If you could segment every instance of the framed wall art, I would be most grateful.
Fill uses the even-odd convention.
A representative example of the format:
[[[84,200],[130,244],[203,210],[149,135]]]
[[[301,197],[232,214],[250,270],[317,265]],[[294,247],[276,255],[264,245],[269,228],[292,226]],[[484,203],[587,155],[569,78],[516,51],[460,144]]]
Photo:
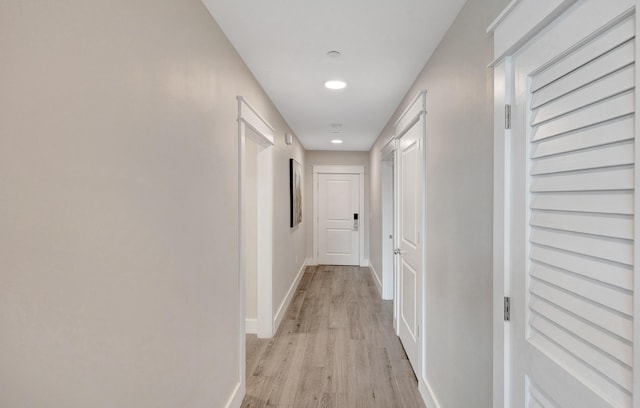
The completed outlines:
[[[301,183],[302,171],[300,163],[299,163],[291,157],[289,165],[290,171],[290,227],[293,228],[302,222],[302,198]]]

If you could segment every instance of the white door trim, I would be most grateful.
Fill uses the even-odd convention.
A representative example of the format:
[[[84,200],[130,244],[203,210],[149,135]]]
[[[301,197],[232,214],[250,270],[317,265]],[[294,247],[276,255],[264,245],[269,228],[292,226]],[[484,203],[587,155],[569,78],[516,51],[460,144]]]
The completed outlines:
[[[511,166],[509,158],[511,131],[505,128],[505,105],[511,105],[514,99],[512,56],[520,50],[529,40],[542,31],[562,13],[579,0],[513,0],[489,27],[486,32],[494,34],[494,60],[491,65],[494,70],[494,154],[493,273],[493,404],[493,408],[505,408],[510,406],[510,380],[509,376],[511,329],[510,324],[503,319],[503,296],[510,296],[510,277],[513,271],[509,269],[510,261],[510,241],[508,220],[511,216],[508,203],[511,194],[509,169]],[[640,348],[636,339],[640,339],[640,325],[634,316],[633,399],[633,407],[640,407]],[[640,287],[639,270],[640,250],[636,244],[634,255],[634,299],[633,313],[636,317],[640,314]],[[640,134],[640,92],[636,92],[635,113],[636,135]],[[634,217],[634,242],[640,242],[640,217]],[[637,22],[640,0],[635,0],[633,12]],[[635,200],[634,214],[640,213],[640,200]],[[636,157],[640,157],[640,143],[635,142]],[[636,55],[640,55],[640,41],[636,41]],[[640,187],[640,178],[636,177],[635,184],[636,192]],[[640,64],[636,64],[636,79],[640,74]]]
[[[238,214],[239,218],[238,229],[238,245],[239,249],[238,270],[239,302],[239,325],[240,329],[239,346],[240,351],[239,362],[239,392],[243,397],[246,389],[245,376],[246,357],[245,322],[245,240],[244,235],[245,221],[244,217],[245,207],[245,146],[247,137],[252,137],[258,145],[257,164],[257,200],[260,204],[257,209],[257,281],[258,292],[257,299],[257,331],[259,337],[273,337],[272,271],[273,197],[273,162],[272,151],[270,147],[274,145],[274,129],[268,123],[255,109],[250,106],[242,96],[238,96],[238,117]],[[248,127],[253,132],[246,132]]]
[[[367,223],[367,218],[364,213],[364,166],[352,165],[312,165],[313,177],[313,263],[317,264],[318,258],[319,226],[318,221],[318,174],[359,174],[359,219],[360,223],[359,232],[359,262],[360,266],[365,267],[369,265],[364,255],[364,233]]]
[[[411,103],[400,116],[393,125],[395,130],[395,140],[400,139],[422,115],[427,113],[426,106],[426,90],[421,90],[414,98]]]
[[[507,57],[512,55],[517,51],[527,42],[542,30],[578,0],[538,0],[534,1],[518,0],[513,0],[488,28],[486,32],[494,34],[494,60],[491,65],[495,65]]]
[[[509,173],[505,170],[510,168],[510,157],[507,153],[510,149],[510,139],[511,131],[504,128],[505,118],[505,105],[511,105],[513,98],[512,89],[501,89],[496,84],[512,83],[513,76],[510,58],[506,58],[503,62],[494,67],[494,80],[496,85],[494,93],[494,172],[493,227],[493,371],[493,404],[495,408],[509,407],[510,395],[509,359],[510,331],[510,326],[504,322],[504,297],[510,297],[510,277],[508,273],[510,261],[510,230],[507,220],[509,207],[507,201],[510,194],[508,190],[510,183]]]

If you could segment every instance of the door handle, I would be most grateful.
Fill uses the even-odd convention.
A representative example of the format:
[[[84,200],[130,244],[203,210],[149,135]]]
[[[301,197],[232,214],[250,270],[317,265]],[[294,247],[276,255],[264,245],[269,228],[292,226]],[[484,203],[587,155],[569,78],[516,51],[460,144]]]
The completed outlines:
[[[400,255],[404,253],[400,248],[396,248],[398,249],[394,249],[393,253],[395,254],[393,255]]]
[[[358,213],[354,213],[353,216],[353,228],[356,232],[357,231],[359,230],[359,226]]]

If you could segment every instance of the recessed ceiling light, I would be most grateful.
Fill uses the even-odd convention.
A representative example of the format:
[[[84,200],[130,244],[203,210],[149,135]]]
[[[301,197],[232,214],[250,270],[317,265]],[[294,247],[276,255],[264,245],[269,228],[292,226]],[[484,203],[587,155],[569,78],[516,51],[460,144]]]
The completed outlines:
[[[335,144],[339,144],[343,143],[343,141],[339,139],[335,139],[331,140],[331,143]]]
[[[343,81],[337,80],[331,80],[324,83],[325,87],[332,90],[340,90],[345,88],[347,84]]]
[[[327,52],[327,56],[329,56],[331,58],[337,58],[341,56],[341,54],[340,52],[335,50],[330,50],[332,51]]]

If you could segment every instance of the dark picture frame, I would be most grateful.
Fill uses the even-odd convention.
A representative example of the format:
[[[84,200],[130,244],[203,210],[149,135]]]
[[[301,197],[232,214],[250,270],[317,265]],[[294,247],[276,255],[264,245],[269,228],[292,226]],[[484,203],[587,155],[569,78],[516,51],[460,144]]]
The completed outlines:
[[[290,177],[290,228],[294,228],[302,222],[302,193],[301,189],[302,185],[302,169],[300,164],[295,159],[291,158],[289,161]]]

